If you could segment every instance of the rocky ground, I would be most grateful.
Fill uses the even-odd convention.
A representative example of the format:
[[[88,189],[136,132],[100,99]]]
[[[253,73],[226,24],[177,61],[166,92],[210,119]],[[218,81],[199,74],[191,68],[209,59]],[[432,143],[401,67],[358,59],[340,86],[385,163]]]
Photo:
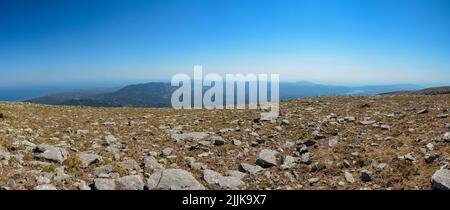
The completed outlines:
[[[282,102],[280,117],[274,122],[260,120],[259,110],[191,110],[112,108],[97,108],[37,105],[22,103],[0,103],[0,188],[5,189],[79,189],[83,190],[98,189],[326,189],[448,189],[450,185],[450,123],[448,115],[450,111],[450,95],[421,96],[411,95],[385,95],[381,96],[334,96],[299,99]]]

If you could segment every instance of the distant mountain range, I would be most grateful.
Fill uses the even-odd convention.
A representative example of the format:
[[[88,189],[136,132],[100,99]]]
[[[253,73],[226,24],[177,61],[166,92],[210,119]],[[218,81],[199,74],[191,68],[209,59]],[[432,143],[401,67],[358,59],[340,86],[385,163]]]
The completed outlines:
[[[34,103],[56,105],[74,105],[83,106],[106,107],[171,107],[171,93],[179,87],[172,87],[170,83],[158,82],[151,82],[142,84],[129,85],[119,89],[89,89],[68,91],[34,98],[24,101]],[[353,87],[347,86],[341,86],[323,85],[304,81],[289,83],[280,83],[280,99],[300,98],[304,97],[328,95],[357,94],[376,94],[397,91],[406,90],[410,91],[422,88],[416,85],[390,85],[368,86],[357,86]]]

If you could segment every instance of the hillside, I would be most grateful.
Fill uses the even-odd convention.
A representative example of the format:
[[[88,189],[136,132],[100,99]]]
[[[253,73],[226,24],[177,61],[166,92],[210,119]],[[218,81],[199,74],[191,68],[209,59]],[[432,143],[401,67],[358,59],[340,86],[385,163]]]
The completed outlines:
[[[431,179],[434,173],[433,188],[445,188],[445,182],[450,179],[449,171],[441,170],[435,174],[438,169],[447,168],[450,161],[450,127],[448,115],[450,111],[450,95],[375,95],[371,96],[337,96],[315,97],[284,101],[281,105],[281,115],[275,122],[259,121],[259,110],[187,110],[132,108],[95,108],[71,106],[53,106],[24,103],[0,103],[0,187],[4,189],[193,189],[432,189]]]
[[[440,87],[435,87],[429,88],[413,91],[406,91],[408,90],[401,91],[397,91],[384,93],[382,94],[389,95],[400,95],[404,94],[417,95],[437,95],[446,94],[450,94],[450,86],[444,86]]]

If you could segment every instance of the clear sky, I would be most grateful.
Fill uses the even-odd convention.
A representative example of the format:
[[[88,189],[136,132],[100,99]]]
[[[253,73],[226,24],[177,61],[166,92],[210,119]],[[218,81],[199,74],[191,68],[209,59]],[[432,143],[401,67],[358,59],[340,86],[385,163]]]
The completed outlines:
[[[68,82],[143,81],[168,80],[176,73],[193,73],[193,64],[203,64],[205,72],[226,73],[279,73],[282,81],[307,80],[331,84],[441,83],[450,84],[450,0],[272,0],[180,0],[142,1],[90,0],[40,1],[5,0],[0,2],[0,85],[45,84]]]

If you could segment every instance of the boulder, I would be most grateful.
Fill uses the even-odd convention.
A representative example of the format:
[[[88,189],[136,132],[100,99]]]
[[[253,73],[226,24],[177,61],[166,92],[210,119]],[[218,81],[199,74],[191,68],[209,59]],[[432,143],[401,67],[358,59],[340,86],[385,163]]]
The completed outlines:
[[[153,174],[149,177],[147,181],[147,185],[148,189],[153,190],[205,190],[205,187],[199,182],[198,182],[190,172],[180,169],[167,169],[158,171]]]
[[[43,159],[61,164],[67,159],[68,155],[67,151],[64,149],[57,147],[45,144],[40,144],[42,145],[37,145],[34,150],[34,157],[39,159]]]
[[[265,149],[261,150],[257,157],[256,162],[257,165],[264,167],[271,167],[277,165],[277,162],[276,157],[278,154],[278,152],[273,150],[268,149]]]
[[[132,176],[127,176],[119,178],[115,180],[115,189],[118,190],[143,190],[145,185],[143,181],[141,176],[137,175],[130,175]]]
[[[450,170],[446,169],[441,169],[439,170],[438,170],[433,174],[431,178],[432,188],[438,190],[450,190]]]

